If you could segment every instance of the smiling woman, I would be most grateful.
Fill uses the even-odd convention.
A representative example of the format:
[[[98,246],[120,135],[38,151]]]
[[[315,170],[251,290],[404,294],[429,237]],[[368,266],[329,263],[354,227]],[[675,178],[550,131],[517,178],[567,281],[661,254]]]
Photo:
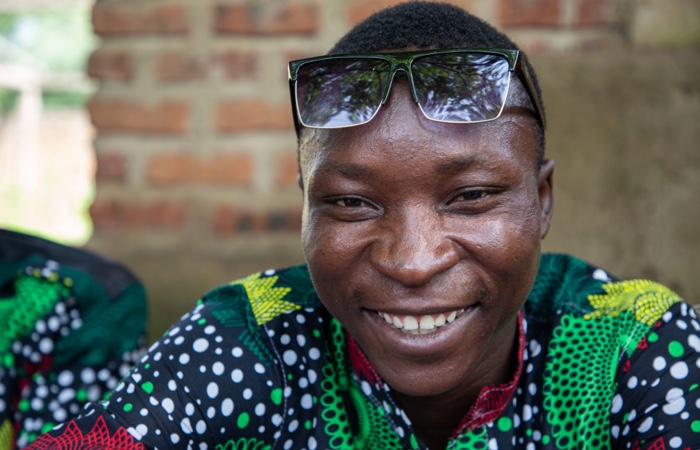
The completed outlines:
[[[411,2],[375,14],[345,36],[326,57],[290,62],[290,85],[297,126],[303,207],[302,242],[307,265],[255,274],[209,293],[154,345],[104,403],[89,406],[81,418],[40,438],[34,448],[66,447],[81,442],[111,442],[117,435],[128,448],[437,449],[697,448],[700,441],[699,390],[694,382],[700,375],[700,327],[695,312],[669,289],[647,280],[621,281],[573,256],[541,254],[540,246],[549,229],[553,210],[553,162],[544,157],[544,115],[537,82],[526,58],[507,37],[468,13],[447,4]],[[431,88],[418,80],[446,62],[469,82]],[[412,61],[431,54],[420,75],[408,66],[387,65],[379,75],[380,65],[347,63],[346,59]],[[495,73],[494,64],[503,67],[498,80],[473,74]],[[450,121],[433,113],[449,105]]]

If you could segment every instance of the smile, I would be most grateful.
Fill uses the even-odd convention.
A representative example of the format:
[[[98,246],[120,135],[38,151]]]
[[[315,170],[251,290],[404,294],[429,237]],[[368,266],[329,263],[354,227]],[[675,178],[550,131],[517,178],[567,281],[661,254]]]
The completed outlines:
[[[454,322],[458,315],[465,311],[465,309],[461,309],[455,311],[433,315],[411,316],[413,315],[398,315],[377,311],[378,314],[390,325],[404,332],[411,334],[428,334],[436,331],[447,324]]]

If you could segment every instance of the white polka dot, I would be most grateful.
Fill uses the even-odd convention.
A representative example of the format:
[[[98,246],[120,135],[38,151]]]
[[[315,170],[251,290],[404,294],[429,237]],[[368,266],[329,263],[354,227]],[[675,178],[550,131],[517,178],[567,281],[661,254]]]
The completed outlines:
[[[533,397],[537,392],[537,387],[534,383],[530,383],[528,386],[528,391]]]
[[[257,416],[263,416],[265,412],[266,408],[264,404],[262,403],[258,403],[255,407],[254,411]]]
[[[663,411],[668,415],[674,415],[678,414],[684,410],[686,402],[683,396],[683,391],[677,388],[673,388],[667,393],[666,398],[667,404],[663,406]]]
[[[615,438],[617,439],[619,437],[620,431],[620,427],[616,425],[615,425],[611,427],[611,435]]]
[[[64,387],[69,386],[72,382],[73,384],[74,377],[72,372],[66,371],[62,371],[59,375],[57,380],[59,385]]]
[[[308,378],[311,384],[315,384],[315,383],[317,380],[317,375],[315,371],[311,369],[310,369],[307,374],[308,374]]]
[[[283,354],[283,360],[286,364],[290,366],[294,365],[297,361],[297,355],[295,351],[291,350],[286,350]]]
[[[193,346],[193,350],[198,353],[202,353],[208,349],[209,345],[209,343],[207,339],[203,338],[199,338],[194,341]]]
[[[293,433],[298,428],[299,424],[298,419],[297,421],[296,419],[291,421],[288,427],[288,431],[291,433]]]
[[[306,343],[306,339],[304,335],[300,334],[298,334],[297,337],[297,342],[300,347],[303,347]]]
[[[242,394],[242,395],[245,400],[248,400],[252,398],[253,394],[252,390],[249,388],[245,388]]]
[[[302,396],[301,401],[301,407],[304,409],[311,409],[313,406],[313,399],[311,395],[307,393]]]
[[[664,321],[665,322],[669,322],[673,317],[673,313],[669,311],[667,311],[667,312],[663,314],[662,318]]]
[[[234,409],[234,405],[233,401],[229,398],[227,398],[222,401],[221,408],[221,412],[224,417],[229,417],[232,413]]]
[[[602,269],[598,268],[593,272],[592,277],[597,280],[600,281],[609,281],[609,278],[607,273]]]
[[[688,342],[689,346],[695,350],[696,352],[700,352],[700,337],[697,337],[699,336],[693,334],[688,337]]]
[[[166,398],[162,400],[161,404],[165,411],[169,414],[171,414],[174,410],[174,403],[170,398]]]
[[[623,405],[623,401],[621,396],[618,394],[616,394],[613,399],[612,402],[611,413],[616,414],[620,411]]]
[[[666,362],[665,358],[661,356],[657,356],[653,361],[653,368],[657,371],[662,371],[666,366]]]
[[[308,438],[308,446],[309,450],[316,450],[317,448],[317,443],[316,439],[312,436]]]
[[[185,365],[189,363],[190,359],[190,358],[189,354],[185,353],[182,353],[178,359],[178,362],[179,360],[180,364]]]
[[[678,437],[673,437],[669,442],[670,447],[673,448],[679,448],[681,447],[683,443],[682,438]]]
[[[650,430],[653,424],[653,418],[651,417],[647,417],[640,425],[638,429],[639,433],[644,433]]]
[[[207,410],[207,418],[212,419],[216,416],[216,409],[213,407],[209,407]]]
[[[636,388],[638,384],[638,380],[636,376],[634,376],[629,379],[627,384],[628,388],[632,389]]]
[[[148,432],[148,427],[144,424],[140,424],[135,427],[135,431],[142,437],[145,436]]]
[[[308,380],[306,377],[301,377],[298,382],[299,387],[302,389],[306,389],[308,386],[309,385]]]
[[[254,367],[255,372],[259,374],[261,374],[265,373],[265,367],[261,364],[260,363],[256,363]]]
[[[296,319],[299,324],[303,324],[307,321],[306,320],[305,316],[301,314],[297,314]]]
[[[232,349],[232,354],[234,357],[239,358],[243,355],[243,351],[240,347],[236,347]]]
[[[53,351],[54,345],[53,340],[47,337],[44,337],[39,343],[39,349],[42,353],[47,354],[51,353]]]
[[[671,366],[670,371],[672,377],[679,380],[685,379],[688,375],[689,369],[686,363],[682,361],[679,361]]]
[[[179,435],[175,433],[173,433],[170,435],[170,439],[173,444],[175,444],[179,443],[180,439]]]
[[[195,412],[195,408],[193,404],[191,403],[187,403],[187,404],[185,407],[185,412],[188,416],[192,416]]]
[[[219,376],[223,374],[225,370],[225,368],[224,364],[220,362],[215,362],[212,367],[212,371],[215,375]]]
[[[679,320],[676,321],[676,325],[679,329],[684,330],[685,330],[688,328],[688,324],[684,321],[679,319]]]
[[[178,327],[174,327],[176,328],[172,328],[168,334],[171,337],[176,335],[180,332],[180,328]]]
[[[237,369],[233,370],[231,375],[232,381],[234,381],[236,383],[240,383],[243,379],[243,373],[240,369]]]
[[[491,450],[498,450],[498,446],[497,442],[495,438],[491,438],[488,443],[488,449]]]
[[[178,336],[178,337],[174,339],[173,343],[177,346],[181,345],[185,340],[186,339],[182,336]]]
[[[288,345],[291,341],[291,337],[287,334],[285,334],[280,337],[280,343],[283,345]]]
[[[205,421],[201,420],[199,420],[196,425],[196,432],[199,434],[204,434],[206,431],[206,425]]]
[[[207,387],[207,394],[209,398],[213,399],[217,397],[219,393],[219,388],[218,384],[214,382],[210,382]]]
[[[309,357],[313,360],[317,360],[320,358],[321,354],[318,348],[312,347],[309,351]]]
[[[529,421],[532,417],[532,409],[530,405],[525,405],[523,408],[523,420],[525,421]]]
[[[205,327],[204,332],[205,334],[209,335],[213,334],[216,330],[216,328],[212,325],[208,325],[210,326]]]

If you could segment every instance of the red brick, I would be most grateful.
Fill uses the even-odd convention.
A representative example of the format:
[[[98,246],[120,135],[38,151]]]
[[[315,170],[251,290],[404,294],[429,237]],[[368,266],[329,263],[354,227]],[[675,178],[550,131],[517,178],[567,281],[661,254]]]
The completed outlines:
[[[143,6],[116,4],[95,3],[92,12],[92,20],[94,32],[100,36],[115,35],[152,34],[187,34],[189,30],[189,24],[185,7],[179,4],[162,4],[151,6]]]
[[[499,10],[498,10],[500,25],[506,27],[556,27],[561,25],[561,13],[560,0],[499,0]]]
[[[87,69],[88,74],[91,78],[95,78],[103,80],[112,80],[127,81],[131,79],[133,75],[132,59],[130,54],[124,51],[113,51],[97,50],[91,54],[88,62]]]
[[[227,205],[225,206],[218,206],[213,223],[216,234],[223,236],[241,233],[249,233],[260,234],[266,232],[266,225],[265,214],[261,212],[247,211],[239,210]]]
[[[237,209],[228,205],[222,205],[217,208],[213,222],[213,226],[215,233],[221,236],[228,236],[238,234],[290,233],[288,232],[298,233],[301,228],[301,209],[281,209],[269,211],[254,211]]]
[[[222,68],[227,78],[234,80],[255,78],[258,74],[258,58],[256,54],[252,52],[247,52],[232,50],[216,54],[212,58],[212,63]]]
[[[250,3],[241,5],[227,4],[219,4],[214,7],[214,31],[221,34],[256,35],[310,34],[316,32],[318,28],[318,7],[313,4],[274,4],[266,6]]]
[[[578,5],[578,10],[576,22],[576,25],[580,27],[588,27],[609,26],[614,23],[614,6],[612,0],[581,0]]]
[[[124,230],[149,229],[160,229],[175,230],[182,229],[186,223],[187,217],[187,207],[183,202],[160,201],[149,203],[137,203],[129,200],[113,199],[103,200],[99,199],[90,207],[90,212],[94,226],[100,230]]]
[[[167,51],[158,55],[154,62],[154,72],[157,78],[163,81],[183,81],[200,79],[204,77],[206,73],[205,65],[201,63],[198,59],[181,51]]]
[[[230,132],[249,131],[266,129],[281,130],[286,130],[293,129],[293,120],[291,114],[291,106],[286,104],[274,106],[269,104],[262,100],[256,99],[249,99],[245,100],[236,100],[226,101],[218,105],[216,109],[215,124],[216,129],[223,132]]]
[[[220,153],[204,158],[179,152],[155,154],[149,161],[147,167],[147,177],[149,182],[158,185],[187,184],[185,183],[233,185],[249,185],[252,180],[252,170],[253,164],[251,156],[245,153],[231,154]]]
[[[407,0],[359,0],[351,3],[346,9],[346,16],[349,23],[353,25],[360,22],[376,12],[389,7],[405,2]],[[471,0],[443,0],[442,2],[451,4],[471,11],[472,2]]]
[[[291,152],[281,157],[277,170],[276,181],[278,185],[283,187],[296,186],[298,185],[298,162],[296,152]]]
[[[125,155],[117,153],[109,153],[101,152],[96,155],[97,167],[95,179],[99,182],[112,182],[123,183],[126,179],[128,172],[128,162]]]
[[[110,131],[144,133],[181,134],[187,131],[189,119],[189,109],[187,104],[181,101],[164,101],[154,106],[147,106],[132,100],[94,97],[88,103],[88,109],[93,123],[99,131]]]

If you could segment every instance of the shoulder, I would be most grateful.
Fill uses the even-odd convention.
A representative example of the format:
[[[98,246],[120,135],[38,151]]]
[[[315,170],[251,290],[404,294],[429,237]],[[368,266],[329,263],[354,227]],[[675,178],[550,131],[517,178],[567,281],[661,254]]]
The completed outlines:
[[[137,433],[137,438],[150,447],[210,439],[212,444],[224,443],[231,439],[254,438],[272,445],[279,437],[278,430],[291,424],[304,406],[304,398],[322,371],[324,336],[323,330],[324,314],[304,265],[292,268],[258,273],[212,290],[201,299],[198,304],[156,342],[109,399],[107,410],[119,417],[119,422],[131,426]]]
[[[621,316],[631,315],[637,322],[650,326],[661,318],[663,314],[675,304],[683,301],[675,292],[661,284],[653,281],[640,279],[630,280],[621,280],[611,275],[603,269],[572,256],[560,254],[543,254],[536,280],[525,306],[528,320],[541,321],[551,321],[553,317],[572,316],[587,319],[615,319]]]

